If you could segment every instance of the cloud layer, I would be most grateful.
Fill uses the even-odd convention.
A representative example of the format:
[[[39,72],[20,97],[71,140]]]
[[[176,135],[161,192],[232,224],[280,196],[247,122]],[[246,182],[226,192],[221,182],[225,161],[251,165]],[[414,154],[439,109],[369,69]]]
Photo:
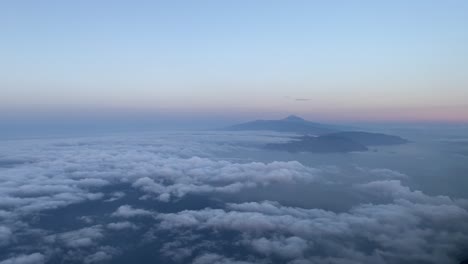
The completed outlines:
[[[288,261],[306,263],[423,263],[454,263],[459,256],[463,254],[462,247],[468,244],[468,211],[455,201],[443,196],[435,197],[429,196],[401,185],[399,181],[375,181],[361,186],[365,191],[382,192],[393,197],[392,203],[384,204],[361,204],[344,213],[336,213],[320,209],[307,209],[283,206],[279,203],[270,201],[235,204],[228,204],[225,209],[188,210],[176,213],[158,215],[160,229],[169,230],[215,230],[236,231],[243,235],[242,243],[251,250],[265,258],[276,257]]]
[[[352,172],[339,164],[319,167],[307,166],[287,156],[281,160],[264,158],[265,151],[257,148],[263,144],[288,140],[288,134],[200,133],[167,135],[40,140],[28,140],[5,142],[0,158],[0,253],[0,263],[43,263],[52,262],[105,263],[143,246],[159,253],[158,261],[169,263],[338,263],[453,263],[462,258],[468,244],[468,201],[445,196],[429,195],[407,186],[408,175],[391,169],[354,166]],[[312,190],[332,188],[338,192],[322,195],[319,199],[343,203],[344,193],[352,193],[356,198],[351,207],[341,211],[333,210],[324,206],[319,208],[293,205],[286,189],[299,191],[300,187]],[[278,200],[258,199],[273,186],[279,191],[270,195]],[[249,198],[248,193],[259,193],[256,199]],[[216,201],[215,206],[208,205],[206,201]],[[199,201],[194,197],[206,197]]]

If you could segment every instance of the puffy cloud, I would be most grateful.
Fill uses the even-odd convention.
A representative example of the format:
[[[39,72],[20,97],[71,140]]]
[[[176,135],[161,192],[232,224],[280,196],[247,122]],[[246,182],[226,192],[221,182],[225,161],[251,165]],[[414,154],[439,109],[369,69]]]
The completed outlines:
[[[283,237],[268,239],[264,237],[250,240],[245,243],[249,244],[256,251],[264,255],[270,256],[274,255],[278,256],[282,258],[290,259],[295,259],[303,257],[304,252],[310,246],[306,240],[295,236],[285,238]]]
[[[170,242],[166,242],[160,250],[160,251],[164,256],[169,258],[176,262],[181,262],[192,256],[195,247],[183,247],[183,243],[181,239],[178,239],[180,240]],[[200,243],[197,244],[200,245]]]
[[[386,168],[369,168],[357,166],[355,166],[355,169],[362,174],[367,177],[371,179],[378,180],[379,178],[382,179],[405,179],[409,177],[404,173]]]
[[[109,196],[112,196],[104,201],[106,202],[113,202],[121,199],[127,195],[123,192],[114,192]]]
[[[114,217],[129,218],[143,216],[152,216],[153,214],[152,212],[144,209],[134,208],[133,208],[129,205],[122,205],[111,215]]]
[[[95,221],[93,217],[89,216],[82,216],[78,217],[79,220],[87,224],[91,224]]]
[[[217,160],[219,153],[266,143],[286,141],[287,135],[275,133],[259,133],[254,135],[246,133],[224,133],[214,132],[200,135],[187,134],[161,135],[142,137],[114,137],[77,139],[6,141],[2,143],[3,160],[6,165],[2,169],[2,181],[0,185],[0,208],[9,208],[14,217],[67,206],[71,204],[102,198],[103,194],[95,191],[111,184],[129,183],[162,201],[169,201],[172,196],[181,197],[189,193],[226,192],[236,192],[243,188],[276,182],[296,181],[301,179],[310,180],[313,176],[304,174],[313,174],[313,169],[304,167],[297,162],[268,164],[252,162],[248,163],[236,163],[228,161]],[[105,201],[115,201],[122,198],[125,194],[121,192],[115,192]],[[142,186],[147,182],[151,186]]]
[[[277,260],[283,263],[400,263],[405,262],[450,263],[468,241],[468,201],[454,200],[447,196],[431,196],[402,185],[399,180],[407,177],[402,173],[386,169],[363,169],[357,173],[360,178],[347,177],[347,172],[337,167],[315,169],[294,161],[272,161],[256,162],[238,155],[223,155],[235,150],[249,150],[253,146],[288,140],[285,135],[199,133],[201,135],[160,135],[154,136],[20,141],[2,144],[2,155],[9,158],[0,157],[2,180],[0,184],[0,245],[13,246],[19,240],[16,250],[28,248],[26,239],[20,237],[29,227],[27,221],[32,223],[41,217],[40,211],[66,207],[72,204],[103,199],[110,208],[117,203],[126,203],[109,216],[108,210],[104,216],[75,217],[89,223],[101,223],[95,226],[62,231],[40,230],[47,243],[41,246],[48,252],[70,256],[71,260],[89,263],[105,261],[116,253],[99,246],[110,231],[137,227],[129,221],[113,222],[117,218],[128,218],[146,216],[145,222],[155,221],[153,237],[159,237],[157,232],[170,233],[177,240],[189,241],[169,247],[162,253],[175,260],[187,261],[194,256],[194,263],[268,263]],[[141,209],[142,205],[132,204],[134,192],[166,202],[182,198],[189,194],[234,193],[267,185],[304,184],[328,185],[338,181],[342,188],[363,198],[350,209],[339,211],[305,208],[283,205],[275,201],[230,203],[221,209],[183,210],[179,212],[163,214]],[[222,250],[215,239],[209,247],[193,246],[226,231],[240,235],[234,246],[246,249],[247,257],[217,255]],[[32,255],[9,256],[5,263],[23,263],[11,261],[26,259]],[[115,186],[132,186],[135,190],[116,191]],[[199,240],[186,240],[187,236],[198,236]],[[343,197],[325,197],[337,201]],[[57,252],[50,248],[61,248]],[[175,254],[166,254],[172,250]]]
[[[253,202],[227,205],[226,209],[187,210],[170,214],[160,214],[156,217],[160,220],[159,228],[163,230],[201,230],[214,230],[237,231],[245,236],[243,243],[259,254],[305,261],[335,263],[378,263],[411,262],[446,263],[454,262],[457,255],[462,253],[462,247],[468,243],[468,211],[446,197],[437,197],[429,196],[419,191],[413,191],[397,181],[377,181],[360,186],[367,191],[374,191],[385,196],[390,192],[394,200],[390,203],[382,204],[360,204],[347,212],[337,213],[319,209],[308,209],[283,206],[276,202]]]
[[[4,246],[9,244],[12,237],[12,233],[11,229],[5,226],[0,226],[0,246]]]
[[[108,246],[101,246],[103,247],[99,247],[98,251],[87,256],[83,259],[83,263],[89,264],[94,263],[102,263],[110,261],[115,255],[119,254],[118,250],[112,247]]]
[[[102,263],[103,261],[107,261],[111,259],[112,259],[112,255],[109,254],[103,251],[99,251],[89,256],[84,260],[84,263]]]
[[[227,258],[221,255],[212,253],[206,253],[196,258],[193,262],[193,264],[251,264],[251,262],[242,261],[238,261],[230,258]]]
[[[404,199],[412,202],[419,203],[446,204],[454,204],[454,201],[450,197],[441,195],[437,196],[431,196],[427,195],[422,192],[417,190],[413,191],[408,187],[402,185],[400,180],[380,180],[356,185],[357,188],[363,191],[373,194],[377,196],[382,196],[387,197],[393,199]]]
[[[115,222],[107,224],[107,228],[110,229],[115,230],[132,229],[138,229],[138,227],[134,224],[130,222],[126,221],[122,221],[124,222]]]
[[[7,259],[0,262],[0,264],[38,264],[45,263],[45,256],[40,253],[31,253],[33,254],[25,255],[21,255],[10,258]]]
[[[381,168],[377,169],[371,169],[369,170],[372,175],[384,178],[407,178],[408,176],[402,173],[397,171],[384,168]]]
[[[79,248],[95,246],[98,240],[102,239],[104,236],[102,227],[99,225],[95,225],[97,226],[88,227],[76,230],[66,232],[57,234],[51,235],[45,238],[45,241],[49,243],[59,243],[60,245],[64,245],[69,248]]]
[[[247,149],[267,143],[286,141],[288,136],[275,133],[229,133],[210,132],[197,134],[149,135],[64,139],[44,139],[3,141],[0,153],[0,163],[2,178],[0,185],[0,246],[22,246],[30,238],[26,235],[30,231],[27,225],[28,221],[40,223],[43,211],[63,208],[75,204],[103,199],[108,202],[114,202],[124,198],[126,193],[115,190],[115,186],[133,186],[145,192],[147,196],[168,202],[174,197],[179,198],[191,193],[226,192],[235,192],[245,188],[269,182],[300,178],[298,170],[308,170],[298,163],[291,163],[285,167],[295,166],[299,169],[274,168],[275,164],[254,163],[242,158],[223,161],[219,155],[234,150]],[[70,248],[82,248],[97,244],[103,232],[95,229],[97,236],[77,235],[72,231],[53,235],[57,230],[40,230],[49,241],[58,241]],[[112,216],[126,218],[145,215],[149,216],[155,213],[123,205]],[[126,228],[129,224],[117,223],[102,223],[102,218],[89,216],[82,218],[76,215],[75,219],[88,224],[98,222],[110,229]],[[252,175],[262,166],[266,168],[261,176],[268,180],[253,179]],[[162,185],[161,193],[148,188]],[[25,220],[25,228],[17,228],[17,223]],[[223,179],[211,180],[218,173],[222,173]],[[144,183],[150,183],[145,188]]]
[[[312,182],[316,180],[320,171],[303,165],[296,161],[263,163],[259,162],[243,163],[233,163],[226,161],[216,161],[204,158],[194,157],[189,159],[179,160],[176,162],[172,161],[164,165],[156,176],[137,179],[132,185],[150,194],[155,194],[158,199],[162,201],[167,201],[172,195],[179,198],[191,193],[208,193],[212,192],[229,193],[239,192],[242,189],[268,185],[273,183],[288,184],[292,184],[302,182]]]

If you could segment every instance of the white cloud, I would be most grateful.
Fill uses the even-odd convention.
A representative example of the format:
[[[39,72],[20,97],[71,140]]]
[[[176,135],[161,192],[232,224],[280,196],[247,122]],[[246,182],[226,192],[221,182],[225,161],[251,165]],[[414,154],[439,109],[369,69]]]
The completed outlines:
[[[227,258],[218,254],[210,253],[206,253],[196,258],[193,262],[193,264],[253,264],[250,262],[243,261],[239,261],[229,258]]]
[[[233,192],[262,183],[260,179],[255,182],[248,179],[264,163],[245,163],[247,159],[234,159],[238,162],[220,160],[220,155],[233,150],[246,149],[266,143],[283,141],[287,139],[284,135],[272,133],[260,133],[253,135],[246,133],[233,133],[229,134],[212,132],[205,134],[148,135],[135,137],[110,137],[67,139],[48,139],[1,141],[0,161],[2,178],[0,185],[0,233],[2,245],[20,246],[25,240],[19,236],[28,233],[15,226],[23,219],[37,219],[42,211],[62,208],[74,204],[103,199],[108,202],[120,200],[126,194],[118,190],[107,195],[106,190],[113,190],[111,185],[134,184],[138,189],[143,190],[142,181],[150,181],[163,186],[161,193],[148,190],[144,195],[168,202],[174,197],[179,198],[191,193],[224,192]],[[96,236],[75,236],[73,231],[47,236],[47,241],[55,240],[70,248],[83,248],[96,245],[103,235],[102,230],[96,230]],[[118,208],[113,216],[126,218],[154,214],[143,209],[134,209],[130,205]],[[284,170],[273,171],[274,164],[270,164],[268,173],[261,176],[267,178],[269,182],[290,178],[298,178],[297,175],[290,175]],[[211,179],[214,174],[206,175],[212,168],[218,173],[222,172],[224,178],[219,181]],[[76,216],[87,224],[100,221],[95,217],[80,218]],[[125,225],[115,223],[105,227],[114,228],[121,228]],[[55,233],[55,230],[41,230],[45,234]],[[235,171],[235,168],[245,169],[248,175],[243,175],[243,171]],[[299,164],[291,164],[305,170]]]
[[[138,227],[134,224],[130,222],[126,221],[121,221],[123,222],[115,222],[107,224],[107,228],[110,229],[115,230],[132,229],[138,229]]]
[[[286,184],[292,184],[302,182],[310,183],[316,180],[320,172],[319,170],[304,166],[296,161],[263,163],[259,162],[243,163],[233,163],[226,161],[216,161],[204,158],[193,157],[189,159],[168,160],[168,162],[161,167],[159,173],[152,176],[143,177],[134,181],[133,186],[142,190],[150,194],[154,194],[160,201],[166,201],[172,196],[179,198],[191,193],[208,193],[212,192],[229,193],[237,192],[245,188],[250,188],[268,185],[273,183]]]
[[[283,258],[290,259],[302,258],[304,252],[310,245],[306,240],[295,236],[290,237],[276,237],[268,239],[264,237],[259,238],[250,240],[245,243],[248,244],[257,252],[267,256],[278,256]]]
[[[112,196],[104,201],[106,202],[111,202],[119,200],[126,196],[127,195],[123,192],[114,192],[109,195]]]
[[[102,263],[103,261],[107,261],[111,259],[112,259],[112,255],[111,255],[106,252],[102,251],[99,251],[85,258],[84,263]]]
[[[59,243],[59,245],[64,245],[69,248],[84,248],[94,246],[96,245],[98,241],[104,237],[103,230],[100,225],[95,225],[97,226],[88,227],[76,230],[61,233],[57,234],[51,235],[45,238],[45,241],[49,243]]]
[[[0,264],[41,264],[45,262],[45,256],[40,253],[33,253],[29,255],[21,255],[17,256],[1,261]]]
[[[129,205],[122,205],[111,215],[114,217],[129,218],[143,216],[151,216],[154,214],[150,211],[146,210],[137,208],[133,208]]]
[[[219,154],[230,150],[249,147],[269,142],[280,142],[288,139],[284,135],[276,133],[259,133],[255,135],[239,133],[227,133],[211,132],[207,134],[192,135],[188,134],[162,135],[124,138],[114,137],[50,140],[46,139],[2,142],[2,154],[9,157],[6,162],[12,165],[2,169],[2,181],[0,185],[0,207],[12,207],[13,218],[19,214],[29,214],[44,210],[59,208],[75,203],[102,198],[103,194],[96,191],[100,188],[117,183],[135,183],[135,187],[139,188],[162,201],[169,201],[172,196],[179,198],[189,193],[224,192],[235,192],[241,189],[274,182],[283,182],[312,179],[314,175],[301,175],[314,173],[314,170],[293,162],[287,163],[236,163],[218,160]],[[124,193],[116,192],[106,201],[115,201],[123,197]],[[151,188],[142,186],[141,182],[149,182],[149,178],[153,183]],[[162,184],[162,189],[157,188],[157,184]],[[15,159],[22,162],[9,162]]]
[[[10,228],[5,226],[0,226],[0,246],[4,246],[9,244],[12,237],[12,232]]]
[[[346,263],[412,262],[424,261],[436,263],[448,263],[456,261],[455,257],[461,253],[462,246],[468,244],[468,211],[446,197],[437,197],[429,196],[419,191],[413,191],[396,181],[378,181],[369,183],[362,187],[367,191],[375,191],[385,196],[389,191],[395,201],[387,204],[362,204],[354,207],[347,212],[336,213],[319,209],[308,209],[283,206],[276,202],[255,202],[236,204],[228,204],[226,210],[220,209],[187,210],[171,214],[159,214],[157,218],[162,222],[158,225],[160,229],[176,231],[181,230],[216,230],[237,231],[246,236],[243,243],[258,253],[268,256],[273,255],[287,259],[294,258],[301,260],[307,259],[313,262]],[[367,247],[370,253],[365,255],[361,251],[361,247]]]
[[[212,134],[201,134],[197,136],[184,134],[155,136],[75,139],[18,141],[2,149],[3,155],[11,157],[1,169],[2,177],[0,184],[0,246],[14,244],[18,233],[29,227],[18,228],[16,223],[37,215],[43,210],[61,208],[73,204],[102,199],[111,202],[120,200],[127,194],[111,189],[115,185],[127,184],[137,189],[127,192],[129,204],[132,191],[143,192],[145,196],[168,202],[193,194],[230,193],[271,185],[302,184],[330,184],[346,176],[346,172],[334,167],[330,169],[315,169],[294,161],[255,162],[246,157],[223,155],[233,150],[245,150],[262,144],[288,140],[284,135]],[[146,220],[155,222],[156,231],[173,232],[177,236],[197,233],[201,237],[208,231],[232,231],[240,233],[239,243],[248,249],[255,257],[241,259],[255,263],[277,259],[292,263],[399,263],[404,261],[443,263],[452,262],[462,246],[468,244],[468,201],[454,200],[447,196],[431,196],[402,185],[398,179],[405,179],[406,175],[392,170],[379,168],[362,171],[365,180],[376,177],[381,180],[343,186],[369,203],[355,204],[353,208],[342,212],[286,206],[274,201],[230,203],[221,209],[184,210],[179,212],[162,214],[139,208],[132,204],[121,205],[111,216],[127,220],[133,217],[147,216]],[[128,221],[105,223],[98,216],[81,220],[92,220],[100,225],[59,233],[53,230],[44,231],[46,246],[63,248],[66,253],[88,263],[97,262],[113,256],[114,252],[99,248],[106,233],[127,228],[133,229],[137,226]],[[238,260],[237,256],[224,256],[181,244],[175,250],[186,260],[194,254],[202,254],[194,259],[194,263],[247,263]],[[39,253],[10,258],[1,263],[23,263],[17,261],[45,257]],[[331,200],[342,197],[325,197]],[[103,193],[109,188],[112,193]],[[216,249],[216,242],[211,246]]]

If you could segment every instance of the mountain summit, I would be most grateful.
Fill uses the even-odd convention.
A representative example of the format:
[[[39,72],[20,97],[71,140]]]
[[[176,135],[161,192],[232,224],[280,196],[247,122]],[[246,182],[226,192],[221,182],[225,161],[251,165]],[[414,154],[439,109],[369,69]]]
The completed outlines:
[[[319,135],[341,131],[336,126],[324,124],[317,123],[308,121],[300,117],[293,115],[291,115],[285,118],[277,120],[257,120],[239,124],[235,125],[225,128],[225,130],[232,130],[236,131],[247,130],[268,130],[280,132],[290,132],[302,134],[308,134]]]
[[[246,130],[267,130],[281,132],[288,132],[302,134],[303,136],[290,142],[274,144],[268,144],[266,147],[270,149],[294,152],[306,152],[325,153],[342,152],[365,151],[371,146],[375,146],[396,145],[408,143],[408,141],[397,136],[360,131],[343,131],[347,128],[338,126],[317,123],[308,121],[295,115],[291,115],[285,118],[277,120],[257,120],[230,126],[225,130],[241,131]]]
[[[306,120],[300,117],[293,115],[291,115],[281,120],[288,121],[303,122],[307,122]]]

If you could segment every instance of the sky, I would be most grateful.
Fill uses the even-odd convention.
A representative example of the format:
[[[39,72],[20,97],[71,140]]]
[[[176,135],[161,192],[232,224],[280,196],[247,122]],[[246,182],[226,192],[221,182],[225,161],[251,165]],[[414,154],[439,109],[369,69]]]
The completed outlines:
[[[41,1],[0,1],[0,116],[32,116],[41,113],[48,115],[68,113],[133,113],[184,118],[231,118],[246,119],[282,117],[289,114],[297,114],[309,119],[336,121],[369,121],[468,122],[468,1],[441,1],[337,1],[204,1]]]

